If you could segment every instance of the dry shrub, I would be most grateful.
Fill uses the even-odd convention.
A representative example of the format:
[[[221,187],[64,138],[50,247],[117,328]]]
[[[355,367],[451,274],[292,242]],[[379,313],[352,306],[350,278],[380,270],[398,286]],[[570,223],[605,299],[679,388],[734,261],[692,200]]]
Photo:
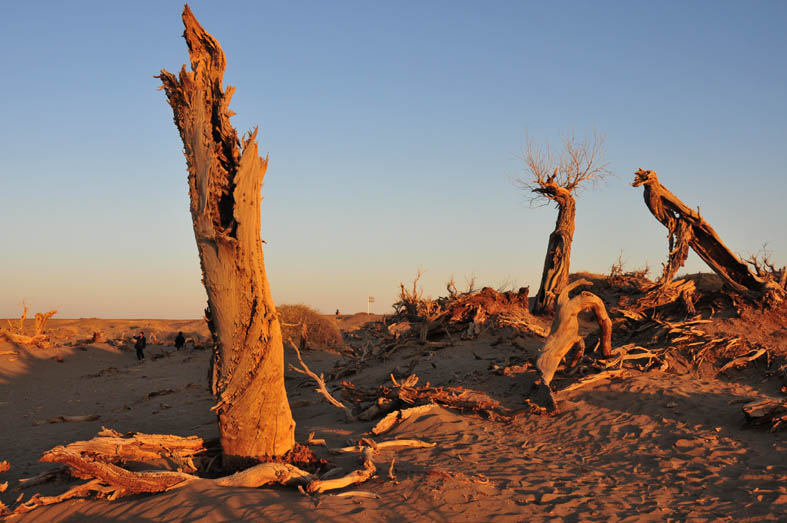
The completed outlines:
[[[342,334],[335,320],[320,314],[317,310],[303,304],[281,305],[277,307],[282,325],[282,334],[285,341],[289,338],[298,343],[301,337],[302,325],[306,324],[307,339],[310,344],[316,344],[331,347],[344,346]]]
[[[639,292],[650,286],[651,282],[647,277],[650,272],[647,262],[643,268],[631,271],[624,271],[624,264],[622,250],[617,261],[612,264],[609,274],[606,279],[607,285],[611,288],[615,288],[630,292]]]

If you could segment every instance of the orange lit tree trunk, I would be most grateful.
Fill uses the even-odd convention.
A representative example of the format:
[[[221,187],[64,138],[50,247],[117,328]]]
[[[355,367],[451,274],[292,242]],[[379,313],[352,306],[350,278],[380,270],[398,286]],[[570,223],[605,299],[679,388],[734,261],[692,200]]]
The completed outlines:
[[[222,89],[226,58],[217,41],[203,29],[186,5],[183,12],[184,34],[189,50],[192,72],[183,67],[178,77],[162,69],[160,77],[183,142],[188,168],[190,207],[208,301],[206,315],[214,340],[213,392],[215,396],[223,451],[230,460],[282,455],[294,447],[294,425],[284,385],[283,347],[280,326],[264,267],[260,225],[261,187],[268,161],[259,157],[255,130],[241,140],[230,122],[229,104],[234,88]]]
[[[557,297],[568,282],[571,248],[575,226],[576,206],[574,197],[569,190],[556,184],[552,181],[547,180],[534,190],[557,204],[559,211],[554,231],[550,234],[540,287],[535,298],[533,313],[540,314],[553,311]]]

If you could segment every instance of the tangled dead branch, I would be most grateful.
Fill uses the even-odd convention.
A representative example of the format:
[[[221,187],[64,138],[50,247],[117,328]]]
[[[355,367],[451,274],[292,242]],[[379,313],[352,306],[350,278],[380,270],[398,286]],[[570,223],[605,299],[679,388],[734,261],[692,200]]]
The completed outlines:
[[[412,375],[399,384],[392,376],[392,386],[382,385],[376,390],[366,390],[358,388],[348,382],[343,382],[344,389],[343,394],[355,403],[362,406],[371,402],[374,405],[385,404],[385,408],[375,408],[375,415],[381,415],[403,407],[418,407],[430,404],[434,404],[463,412],[473,412],[492,420],[507,420],[512,418],[517,414],[502,406],[499,401],[492,398],[486,393],[462,387],[433,387],[428,383],[422,387],[417,386],[418,376]],[[389,429],[396,423],[396,419],[389,420],[376,428],[382,433]]]
[[[31,336],[23,335],[24,323],[28,312],[28,308],[25,304],[23,313],[16,326],[13,325],[9,319],[8,323],[10,328],[0,328],[0,340],[5,339],[13,343],[21,345],[30,345],[42,348],[46,348],[51,346],[51,342],[49,336],[44,333],[48,321],[53,315],[57,313],[57,309],[49,311],[45,313],[37,313],[35,316],[35,333]]]
[[[328,400],[327,401],[336,407],[344,410],[347,420],[351,422],[356,419],[351,410],[348,406],[333,397],[327,389],[325,379],[322,373],[319,376],[310,369],[305,363],[302,358],[298,347],[290,339],[289,341],[292,347],[295,351],[299,362],[301,366],[299,367],[290,364],[290,369],[298,373],[308,376],[314,380],[317,385],[316,391]]]

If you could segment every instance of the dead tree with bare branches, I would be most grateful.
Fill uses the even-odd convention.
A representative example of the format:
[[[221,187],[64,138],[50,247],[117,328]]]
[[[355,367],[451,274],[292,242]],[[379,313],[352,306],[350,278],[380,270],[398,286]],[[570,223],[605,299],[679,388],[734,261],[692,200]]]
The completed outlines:
[[[532,192],[531,204],[554,202],[558,208],[558,215],[554,230],[550,235],[543,269],[541,282],[532,312],[539,314],[553,311],[556,298],[568,281],[571,249],[575,225],[576,208],[575,195],[585,186],[589,185],[593,186],[611,174],[603,160],[604,148],[604,137],[595,132],[592,138],[578,141],[572,135],[563,140],[563,151],[556,155],[551,154],[548,144],[545,151],[533,144],[529,137],[525,159],[527,178],[517,180],[522,187]]]
[[[228,108],[235,87],[222,88],[225,56],[218,42],[204,30],[187,6],[183,10],[184,36],[188,45],[192,71],[183,66],[178,77],[164,70],[159,77],[174,115],[174,120],[183,142],[188,168],[190,207],[208,301],[206,316],[214,341],[213,387],[224,455],[232,461],[283,455],[294,447],[294,424],[284,385],[283,345],[280,324],[265,271],[260,226],[261,188],[268,161],[259,156],[255,130],[241,140],[229,120],[233,113]]]

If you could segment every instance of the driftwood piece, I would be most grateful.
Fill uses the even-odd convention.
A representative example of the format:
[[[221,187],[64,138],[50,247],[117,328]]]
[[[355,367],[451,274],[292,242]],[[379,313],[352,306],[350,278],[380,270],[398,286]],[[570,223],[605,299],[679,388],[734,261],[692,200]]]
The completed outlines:
[[[379,495],[371,492],[363,491],[346,491],[339,493],[333,495],[336,497],[359,497],[373,499],[382,499]]]
[[[319,376],[310,369],[305,363],[302,358],[298,347],[290,342],[296,353],[299,362],[301,366],[300,368],[290,364],[290,369],[296,372],[310,377],[316,382],[317,386],[316,392],[317,392],[327,399],[327,401],[336,407],[344,410],[347,420],[351,422],[356,419],[349,407],[332,396],[327,389],[326,383],[322,372]]]
[[[24,489],[39,485],[54,480],[67,472],[67,467],[61,466],[41,473],[35,476],[20,479],[18,489]]]
[[[228,476],[211,480],[215,485],[226,487],[245,487],[256,488],[265,485],[275,483],[290,486],[305,485],[313,480],[313,476],[307,472],[290,464],[282,463],[267,462],[249,468]]]
[[[309,483],[306,489],[309,493],[313,494],[343,488],[347,486],[364,482],[373,477],[377,470],[373,460],[374,453],[374,449],[370,447],[363,448],[362,458],[363,462],[363,467],[344,476],[334,479],[316,480]]]
[[[721,373],[731,368],[736,368],[744,365],[759,358],[767,353],[767,349],[761,348],[750,352],[750,353],[736,358],[732,360],[723,366],[717,373]]]
[[[787,399],[766,398],[762,400],[754,401],[743,406],[743,410],[746,417],[749,422],[756,425],[771,425],[771,431],[784,429],[787,425]]]
[[[63,448],[69,451],[91,456],[95,460],[110,463],[141,462],[151,464],[168,463],[176,465],[180,470],[187,472],[195,472],[196,468],[191,460],[195,456],[205,452],[204,440],[196,436],[183,437],[172,435],[136,433],[125,436],[110,429],[103,428],[96,437],[90,440],[74,442]]]
[[[557,307],[554,321],[548,338],[537,361],[537,367],[541,373],[544,385],[549,385],[560,362],[574,345],[579,345],[580,351],[584,351],[584,339],[578,335],[579,326],[577,317],[579,313],[585,310],[592,310],[595,315],[601,329],[601,346],[602,354],[606,357],[611,356],[611,339],[612,325],[603,303],[599,297],[585,290],[575,297],[569,299],[569,292],[579,286],[593,284],[587,280],[579,279],[564,287],[559,296],[556,303]]]
[[[104,494],[110,494],[111,489],[106,488],[99,479],[94,479],[72,488],[64,493],[57,496],[42,496],[35,494],[27,501],[18,505],[10,514],[19,515],[27,513],[39,507],[55,504],[74,498],[87,496],[92,492],[100,492]],[[1,509],[3,504],[0,504]]]
[[[362,442],[369,442],[374,450],[378,451],[405,448],[432,448],[436,446],[436,443],[425,442],[421,440],[411,439],[398,439],[381,442],[374,442],[369,440],[363,439]],[[352,453],[361,451],[367,447],[355,446],[344,447],[330,450],[335,453]]]
[[[114,490],[114,497],[137,493],[149,493],[166,491],[185,483],[199,479],[195,476],[180,472],[166,471],[132,472],[111,463],[106,463],[84,456],[78,452],[61,446],[49,450],[39,460],[45,462],[61,463],[67,465],[74,475],[83,479],[99,479],[102,483],[112,486]]]
[[[753,273],[747,264],[731,251],[722,241],[711,225],[702,218],[698,212],[685,205],[681,200],[660,183],[654,171],[640,169],[636,172],[633,187],[644,186],[644,197],[646,205],[656,219],[668,229],[670,237],[670,261],[665,270],[664,278],[670,277],[678,269],[672,265],[682,265],[685,258],[681,251],[672,261],[674,249],[685,250],[684,245],[690,246],[722,280],[727,286],[739,293],[760,298],[772,293],[783,295],[785,291],[774,282],[769,282]]]
[[[235,87],[222,87],[226,61],[218,41],[205,31],[186,5],[182,16],[191,65],[191,72],[184,65],[178,76],[163,70],[159,76],[183,143],[187,163],[191,215],[208,301],[206,317],[212,336],[214,351],[212,388],[217,401],[214,410],[218,413],[221,444],[226,459],[243,462],[249,457],[282,456],[294,447],[294,423],[285,391],[283,345],[280,323],[265,270],[261,234],[261,189],[268,162],[259,156],[256,129],[241,139],[231,124],[229,104]]]
[[[437,406],[433,404],[427,404],[406,409],[398,410],[387,415],[383,418],[371,429],[371,433],[375,435],[379,435],[389,431],[397,425],[411,417],[421,415],[434,409]]]
[[[608,379],[621,377],[626,371],[623,369],[617,369],[613,370],[608,370],[586,377],[560,390],[559,393],[565,393],[573,391],[594,383]]]

